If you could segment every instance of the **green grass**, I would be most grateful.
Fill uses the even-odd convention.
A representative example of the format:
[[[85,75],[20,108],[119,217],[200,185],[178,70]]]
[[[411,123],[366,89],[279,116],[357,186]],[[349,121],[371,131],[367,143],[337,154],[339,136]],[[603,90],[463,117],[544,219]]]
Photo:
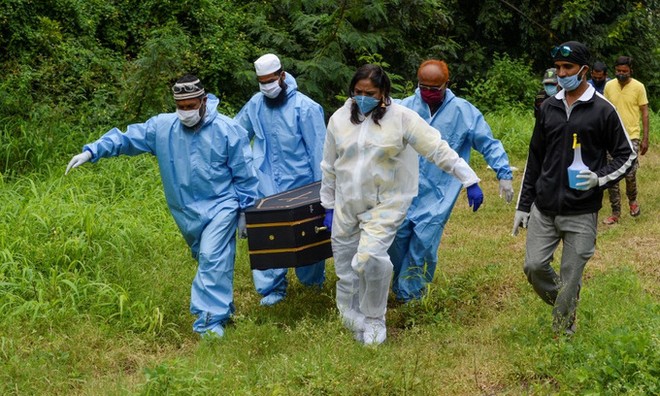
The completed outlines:
[[[190,285],[197,267],[165,206],[155,161],[147,156],[106,160],[79,168],[64,177],[65,162],[42,172],[0,181],[0,394],[19,395],[231,394],[236,395],[492,395],[563,394],[643,395],[660,393],[659,311],[660,254],[658,250],[660,199],[660,146],[656,141],[643,159],[639,177],[642,217],[623,216],[619,225],[600,227],[596,254],[587,265],[578,317],[578,333],[571,339],[554,339],[551,330],[551,308],[537,298],[522,273],[525,236],[510,237],[514,206],[497,198],[497,180],[477,154],[472,162],[482,179],[487,201],[477,214],[469,210],[463,193],[444,233],[436,277],[425,299],[404,306],[390,301],[388,311],[388,341],[377,348],[360,347],[338,320],[334,302],[335,275],[331,260],[327,262],[328,282],[321,290],[306,289],[291,276],[288,296],[282,304],[263,309],[252,284],[244,240],[239,243],[235,280],[237,314],[221,340],[202,340],[190,329],[194,318],[188,313]],[[518,114],[487,116],[496,134],[504,141],[516,167],[514,187],[518,188],[525,159],[524,149],[505,142],[529,138],[530,121]],[[660,120],[654,115],[651,124],[657,130]],[[606,198],[601,218],[609,213]]]

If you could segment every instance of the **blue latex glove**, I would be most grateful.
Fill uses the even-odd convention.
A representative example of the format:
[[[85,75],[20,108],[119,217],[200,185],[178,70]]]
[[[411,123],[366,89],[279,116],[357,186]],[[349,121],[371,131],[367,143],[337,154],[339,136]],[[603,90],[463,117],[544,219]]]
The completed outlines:
[[[476,212],[481,205],[483,201],[483,193],[477,183],[467,187],[467,194],[469,206],[473,208],[473,212]]]
[[[333,216],[334,212],[334,210],[332,209],[326,209],[325,212],[325,217],[323,223],[323,225],[328,228],[327,229],[330,233],[332,229]]]

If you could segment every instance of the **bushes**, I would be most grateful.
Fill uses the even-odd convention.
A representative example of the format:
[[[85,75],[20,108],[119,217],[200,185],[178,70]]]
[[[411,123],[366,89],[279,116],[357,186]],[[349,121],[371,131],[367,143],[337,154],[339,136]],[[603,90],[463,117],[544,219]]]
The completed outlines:
[[[27,1],[14,0],[0,10],[0,20],[7,23],[0,30],[0,44],[7,47],[0,57],[0,125],[0,173],[5,177],[41,169],[55,162],[59,164],[83,145],[91,136],[95,138],[112,126],[123,127],[129,123],[143,120],[156,113],[173,111],[173,104],[169,88],[176,78],[188,73],[195,73],[204,81],[208,91],[230,100],[221,102],[220,111],[234,113],[256,88],[255,80],[245,77],[237,78],[238,72],[252,68],[244,49],[251,47],[238,33],[246,16],[229,2],[174,2],[170,4],[157,1],[136,4],[80,3],[61,0],[54,0],[34,5]]]
[[[483,112],[497,111],[514,107],[521,108],[532,108],[535,94],[541,89],[540,77],[534,75],[530,62],[523,59],[512,59],[509,55],[495,53],[492,66],[487,72],[485,78],[478,78],[468,82],[469,89],[465,97]]]

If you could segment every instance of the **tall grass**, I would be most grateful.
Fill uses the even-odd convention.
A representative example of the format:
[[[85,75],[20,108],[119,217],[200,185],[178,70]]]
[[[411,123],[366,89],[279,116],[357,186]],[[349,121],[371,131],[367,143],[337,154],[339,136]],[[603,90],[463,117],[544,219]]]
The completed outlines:
[[[515,107],[509,111],[500,111],[486,114],[485,117],[492,130],[494,137],[501,141],[505,148],[512,162],[524,165],[527,158],[527,150],[534,126],[533,110],[522,110]]]
[[[188,312],[190,284],[197,267],[165,206],[156,163],[151,157],[119,158],[82,166],[63,177],[65,163],[52,162],[43,171],[0,181],[0,394],[21,395],[44,394],[125,394],[346,395],[603,394],[659,394],[660,354],[658,347],[660,255],[658,248],[660,197],[660,146],[654,141],[649,153],[641,159],[639,178],[642,217],[623,216],[619,225],[600,228],[596,254],[587,265],[578,317],[578,333],[571,339],[554,339],[551,330],[551,308],[538,299],[523,276],[524,236],[510,237],[514,207],[497,197],[497,182],[477,153],[472,157],[487,196],[483,208],[473,214],[461,196],[443,236],[436,278],[424,299],[405,305],[388,302],[388,342],[377,348],[360,347],[339,322],[334,304],[334,268],[328,260],[326,285],[320,289],[303,288],[292,276],[285,302],[270,308],[260,307],[252,284],[245,241],[239,241],[235,280],[236,315],[222,340],[201,340],[191,329],[193,318]],[[531,135],[531,114],[499,113],[486,116],[496,135],[504,141],[513,163],[523,169],[527,143],[514,143]],[[660,126],[660,117],[653,115],[652,127]],[[515,172],[517,190],[521,171]]]

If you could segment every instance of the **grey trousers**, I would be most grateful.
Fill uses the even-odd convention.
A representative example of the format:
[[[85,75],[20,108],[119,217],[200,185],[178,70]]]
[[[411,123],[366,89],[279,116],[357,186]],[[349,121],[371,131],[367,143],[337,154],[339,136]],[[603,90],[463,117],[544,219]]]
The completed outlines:
[[[574,331],[574,314],[576,310],[582,276],[586,263],[594,255],[597,232],[597,212],[588,214],[564,216],[548,216],[541,213],[534,204],[531,209],[527,232],[524,272],[535,291],[546,303],[553,306],[553,331],[560,332],[568,329]],[[554,254],[560,241],[563,241],[563,251],[561,259],[559,275],[551,266]]]

